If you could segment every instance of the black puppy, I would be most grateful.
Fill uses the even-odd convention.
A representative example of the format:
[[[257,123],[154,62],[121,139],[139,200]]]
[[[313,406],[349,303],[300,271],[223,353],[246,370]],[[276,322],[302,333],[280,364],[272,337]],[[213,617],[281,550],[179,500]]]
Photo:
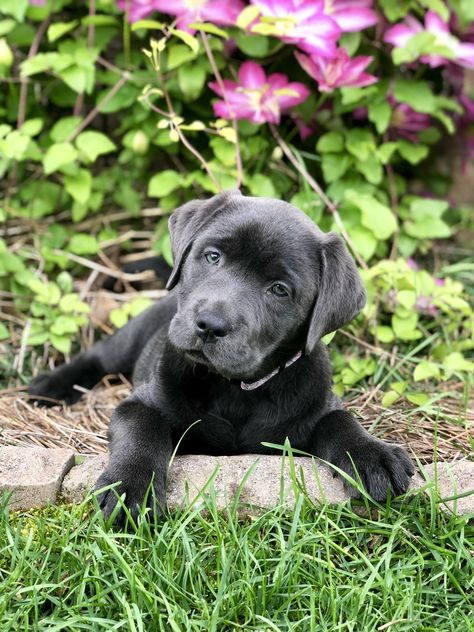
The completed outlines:
[[[210,199],[190,202],[175,211],[169,221],[175,265],[168,283],[169,294],[107,340],[98,343],[66,365],[33,380],[28,393],[73,402],[80,396],[74,385],[90,388],[107,373],[132,374],[135,391],[115,409],[109,429],[110,461],[97,483],[97,488],[120,481],[118,493],[125,492],[127,506],[135,514],[152,479],[158,512],[165,507],[165,478],[171,454],[178,444],[178,453],[202,453],[216,455],[273,452],[261,442],[283,444],[287,437],[293,447],[326,459],[354,477],[353,462],[367,490],[378,501],[405,492],[414,469],[404,449],[384,443],[365,431],[331,391],[331,368],[326,348],[320,338],[351,321],[365,304],[365,293],[358,272],[339,235],[322,233],[304,214],[289,204],[271,199],[244,197],[237,192],[225,192]],[[109,516],[117,502],[114,492],[104,492],[100,501],[105,515]]]

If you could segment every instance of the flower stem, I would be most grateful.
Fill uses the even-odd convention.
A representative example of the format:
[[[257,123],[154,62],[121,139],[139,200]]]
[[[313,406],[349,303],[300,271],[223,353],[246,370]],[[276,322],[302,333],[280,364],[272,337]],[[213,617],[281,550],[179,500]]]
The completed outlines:
[[[205,51],[218,84],[223,96],[225,103],[231,112],[231,107],[227,99],[225,87],[219,70],[217,66],[216,61],[209,43],[209,40],[206,32],[200,30],[200,34]],[[236,155],[237,177],[236,188],[240,189],[243,179],[243,172],[242,161],[238,131],[237,122],[235,116],[232,119],[232,124],[235,135],[235,151]]]

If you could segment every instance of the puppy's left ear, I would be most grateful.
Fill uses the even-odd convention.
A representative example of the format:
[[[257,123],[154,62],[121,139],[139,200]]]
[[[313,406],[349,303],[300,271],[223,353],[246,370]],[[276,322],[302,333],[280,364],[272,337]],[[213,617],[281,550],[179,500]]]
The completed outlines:
[[[327,334],[334,331],[350,322],[360,311],[364,307],[366,300],[365,289],[353,259],[349,254],[343,241],[336,233],[330,233],[322,237],[319,278],[319,288],[309,325],[306,346],[306,354],[310,353],[321,338]]]
[[[182,267],[197,235],[213,221],[216,216],[228,206],[233,196],[240,196],[240,192],[237,190],[225,191],[205,200],[193,200],[177,208],[169,218],[168,225],[170,233],[173,256],[173,269],[166,286],[169,291],[178,283]]]

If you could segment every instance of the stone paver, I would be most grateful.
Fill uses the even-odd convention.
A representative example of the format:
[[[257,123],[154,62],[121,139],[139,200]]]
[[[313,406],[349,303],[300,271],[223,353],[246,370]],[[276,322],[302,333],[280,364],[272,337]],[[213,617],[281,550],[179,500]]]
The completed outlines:
[[[168,484],[168,505],[171,510],[191,504],[205,506],[205,497],[215,492],[217,505],[221,510],[239,498],[240,512],[249,513],[251,508],[271,508],[284,502],[289,506],[293,506],[295,498],[289,460],[276,456],[248,454],[230,457],[224,456],[188,455],[175,457],[170,469]],[[60,501],[74,503],[80,502],[95,482],[107,464],[107,455],[81,457],[79,464],[74,465],[74,456],[71,450],[54,450],[38,448],[12,448],[0,448],[0,491],[13,491],[12,508],[19,509],[42,506],[48,502]],[[464,460],[453,463],[438,463],[436,470],[433,464],[423,467],[424,474],[429,484],[432,480],[437,485],[441,499],[473,491],[457,501],[448,501],[439,505],[460,514],[474,512],[474,462]],[[350,497],[339,478],[335,478],[330,468],[308,458],[294,458],[296,480],[304,487],[312,499],[332,503],[342,503]],[[418,472],[412,480],[411,489],[415,490],[428,484]]]
[[[446,507],[458,514],[474,513],[474,462],[464,460],[451,463],[442,462],[437,464],[430,464],[424,467],[427,477],[436,484],[440,498],[445,499],[454,496],[459,496],[466,493],[467,495],[452,501],[447,501],[441,504],[441,508]]]
[[[4,492],[11,492],[10,505],[12,509],[17,510],[29,509],[35,507],[41,507],[47,504],[56,502],[62,481],[65,475],[74,464],[74,452],[69,449],[55,449],[20,447],[8,447],[0,447],[0,494]]]
[[[100,454],[102,455],[81,457],[84,459],[81,463],[72,468],[69,473],[65,476],[61,490],[60,496],[62,501],[69,503],[80,503],[86,494],[94,485],[99,476],[105,468],[107,464],[108,458],[108,454]]]

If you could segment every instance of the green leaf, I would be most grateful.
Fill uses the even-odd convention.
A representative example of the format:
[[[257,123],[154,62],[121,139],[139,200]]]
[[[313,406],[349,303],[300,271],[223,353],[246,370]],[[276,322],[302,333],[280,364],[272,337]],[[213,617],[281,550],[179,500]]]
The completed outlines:
[[[69,250],[73,253],[78,255],[91,254],[95,254],[100,250],[98,241],[94,236],[83,233],[78,233],[80,234],[73,235],[70,241],[69,246]]]
[[[58,286],[54,283],[45,283],[36,278],[30,280],[27,284],[30,290],[35,293],[35,298],[38,302],[49,305],[56,305],[60,299],[60,291]]]
[[[59,302],[59,307],[62,312],[67,313],[77,312],[84,313],[90,313],[90,308],[85,302],[81,301],[78,295],[74,293],[70,293],[64,295]]]
[[[426,198],[417,198],[411,202],[410,209],[411,217],[421,220],[425,220],[432,216],[439,217],[449,208],[449,203],[445,200]]]
[[[4,155],[7,159],[22,160],[30,142],[30,138],[27,136],[22,134],[21,131],[15,130],[11,132],[4,138],[0,140],[0,155]]]
[[[168,169],[153,176],[149,182],[148,189],[148,195],[151,197],[163,197],[169,194],[181,186],[182,182],[182,177],[178,172]]]
[[[71,135],[81,122],[81,117],[75,116],[62,118],[54,124],[50,132],[51,139],[56,143],[65,142],[70,135]]]
[[[441,16],[443,20],[447,22],[449,20],[450,14],[449,8],[443,0],[419,0],[420,3],[428,9],[436,13]]]
[[[21,132],[27,136],[33,137],[40,133],[43,128],[44,121],[40,118],[34,118],[25,121],[21,127]]]
[[[121,308],[115,308],[110,311],[109,315],[109,319],[112,324],[117,328],[121,328],[128,322],[129,316],[128,310]]]
[[[345,199],[357,206],[361,212],[361,218],[362,224],[374,234],[376,238],[384,240],[389,238],[395,231],[397,227],[397,222],[395,217],[389,207],[381,203],[371,195],[359,193],[352,189],[345,191]]]
[[[354,128],[347,131],[346,136],[346,146],[348,151],[358,160],[364,161],[368,160],[371,155],[373,155],[376,149],[375,140],[373,135],[369,130],[360,128]]]
[[[321,153],[334,152],[332,153],[342,152],[344,148],[344,140],[343,136],[340,132],[336,132],[332,131],[322,135],[317,142],[316,147],[317,151]]]
[[[259,197],[276,197],[276,192],[272,180],[268,177],[262,174],[257,173],[245,179],[245,183],[249,190],[251,195]]]
[[[358,252],[363,258],[365,261],[369,261],[375,253],[377,245],[377,240],[372,232],[363,226],[356,226],[350,229],[350,234],[351,238],[355,245]]]
[[[187,25],[188,28],[197,30],[202,31],[209,34],[216,35],[224,39],[228,39],[229,35],[223,30],[219,28],[214,24],[205,22],[195,22]]]
[[[13,16],[18,22],[22,22],[28,7],[28,0],[2,0],[1,5],[1,13]]]
[[[130,30],[135,31],[140,29],[153,30],[163,30],[166,26],[166,24],[155,20],[140,20],[133,23]]]
[[[66,190],[77,202],[84,204],[89,199],[91,191],[92,181],[92,177],[89,171],[83,169],[79,169],[78,172],[72,175],[64,175],[64,182]]]
[[[360,45],[361,39],[361,31],[357,32],[349,32],[343,33],[339,40],[339,45],[345,48],[349,56],[349,57],[353,57],[357,51]]]
[[[320,219],[322,214],[323,206],[322,200],[316,193],[311,190],[301,190],[291,198],[290,203],[297,207],[317,223]]]
[[[342,177],[352,163],[352,158],[347,154],[342,154],[325,153],[322,157],[322,165],[323,175],[326,183],[330,183]]]
[[[167,50],[167,60],[166,67],[168,71],[173,70],[176,68],[189,61],[196,59],[196,54],[186,46],[181,44],[171,44]]]
[[[389,162],[393,154],[398,148],[398,144],[395,142],[388,142],[380,145],[377,149],[377,154],[379,159],[384,165]]]
[[[433,377],[440,378],[440,369],[438,365],[434,363],[427,360],[422,360],[416,367],[413,373],[413,378],[415,382],[427,379]]]
[[[249,5],[244,8],[239,15],[237,19],[236,25],[241,29],[245,30],[251,23],[255,21],[260,14],[260,7],[253,5]]]
[[[416,340],[422,336],[421,332],[417,330],[418,315],[415,311],[405,318],[402,318],[395,313],[392,317],[392,326],[395,336],[401,340]]]
[[[78,153],[71,143],[58,143],[50,146],[44,156],[43,163],[45,174],[48,175],[58,170],[63,166],[69,164],[77,159]]]
[[[67,337],[63,336],[59,336],[51,333],[50,338],[52,345],[59,351],[64,354],[70,353],[71,349],[71,339]]]
[[[372,184],[381,184],[383,177],[383,170],[381,162],[379,161],[376,153],[371,153],[368,158],[364,160],[360,159],[355,161],[355,166],[357,170],[364,176],[366,180]]]
[[[385,393],[381,401],[382,406],[385,408],[390,408],[396,401],[400,399],[401,396],[395,391],[393,390],[389,390],[389,391]]]
[[[50,332],[58,336],[62,336],[65,334],[75,334],[78,330],[78,326],[75,320],[69,316],[61,315],[56,318],[54,322],[50,328]]]
[[[394,334],[392,328],[387,326],[380,325],[375,328],[376,337],[379,341],[386,344],[393,342],[394,338]]]
[[[255,35],[248,34],[242,31],[238,31],[236,34],[235,39],[238,46],[241,51],[250,57],[255,58],[265,57],[268,53],[269,49],[269,38],[262,35]]]
[[[368,118],[375,126],[379,134],[383,134],[387,130],[392,114],[392,110],[390,106],[385,100],[381,102],[370,102],[368,106]]]
[[[427,393],[411,392],[406,394],[406,399],[411,403],[417,406],[423,406],[427,404],[431,398]]]
[[[397,101],[410,105],[415,111],[423,113],[433,113],[436,108],[436,100],[431,90],[429,85],[426,81],[398,78],[395,82],[393,90],[393,94]]]
[[[406,233],[412,237],[430,239],[450,237],[451,233],[450,227],[441,219],[441,215],[446,211],[449,206],[448,201],[425,198],[417,198],[411,202],[409,219],[404,222],[404,226]]]
[[[201,94],[205,84],[206,78],[206,70],[201,66],[195,64],[193,65],[182,65],[178,70],[178,83],[181,90],[187,99],[188,101],[197,99]]]
[[[174,35],[180,39],[196,54],[199,50],[199,43],[196,37],[185,31],[178,29],[174,29],[170,28],[169,31]]]
[[[66,85],[78,94],[87,91],[86,89],[88,85],[88,74],[86,70],[78,66],[71,66],[67,68],[58,72],[58,74],[62,80],[66,83]]]
[[[467,360],[463,356],[460,352],[453,352],[448,355],[443,362],[444,368],[448,373],[448,377],[455,371],[468,371],[470,372],[474,370],[474,362]]]
[[[420,144],[412,143],[406,140],[402,139],[397,142],[397,147],[400,154],[403,158],[412,164],[417,164],[429,155],[429,150],[427,146]]]
[[[213,150],[214,154],[223,165],[230,166],[235,165],[236,161],[236,155],[235,144],[228,141],[223,138],[216,137],[211,139],[210,143],[209,143]]]
[[[78,25],[78,20],[67,22],[56,22],[52,24],[48,27],[47,36],[48,40],[50,43],[55,41],[73,29]]]
[[[3,36],[9,33],[16,27],[16,23],[15,20],[11,19],[3,19],[5,20],[0,20],[0,36]]]
[[[100,154],[102,155],[116,150],[116,146],[105,134],[94,131],[85,131],[78,135],[75,142],[77,147],[83,155],[85,155],[90,162],[94,162]]]
[[[10,334],[6,326],[2,323],[0,323],[0,340],[4,340],[10,338]]]
[[[87,15],[81,19],[81,24],[84,26],[94,25],[95,26],[115,26],[120,24],[117,18],[111,15],[96,14],[94,15]]]

